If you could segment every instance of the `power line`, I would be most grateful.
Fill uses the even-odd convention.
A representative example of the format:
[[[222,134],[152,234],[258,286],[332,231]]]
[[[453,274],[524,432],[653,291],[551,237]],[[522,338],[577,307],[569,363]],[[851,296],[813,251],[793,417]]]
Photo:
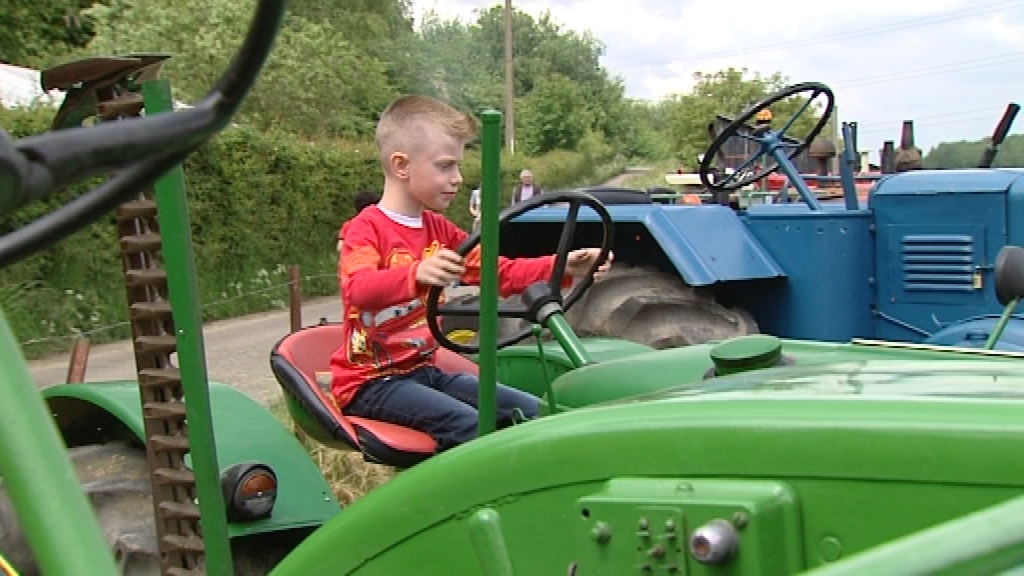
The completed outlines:
[[[897,73],[891,73],[854,79],[843,82],[841,81],[829,85],[834,88],[844,88],[916,78],[949,72],[1009,64],[1024,61],[1024,53],[1018,52],[1004,54],[949,63],[902,71]]]
[[[991,106],[989,107],[954,111],[943,113],[939,113],[923,115],[915,115],[914,120],[957,117],[968,116],[975,118],[982,114],[986,115],[999,114],[1004,109],[997,106]],[[868,132],[877,130],[883,125],[888,126],[901,123],[907,118],[901,119],[875,120],[864,122],[858,122],[858,130],[868,126]],[[942,122],[948,122],[951,120],[942,120]]]
[[[894,83],[899,81],[980,68],[1011,64],[1024,61],[1024,53],[1017,52],[1003,54],[948,63],[900,71],[902,72],[850,79],[836,82],[828,82],[829,87],[834,89],[849,88],[881,83]]]
[[[991,120],[991,125],[988,129],[986,136],[991,134],[991,130],[995,127],[995,123],[999,120],[999,116],[986,115],[980,116],[961,118],[935,122],[917,123],[918,118],[914,118],[916,127],[923,126],[927,128],[935,126],[946,126],[964,124],[987,120]],[[897,135],[900,131],[900,126],[897,122],[891,129],[872,128],[868,130],[860,130],[858,125],[858,135],[871,134],[892,133]]]

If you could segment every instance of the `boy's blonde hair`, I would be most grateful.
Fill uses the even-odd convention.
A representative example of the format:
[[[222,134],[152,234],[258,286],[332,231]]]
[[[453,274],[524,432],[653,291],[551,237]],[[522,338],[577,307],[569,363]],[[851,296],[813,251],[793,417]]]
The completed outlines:
[[[407,95],[394,100],[382,113],[377,126],[375,137],[382,165],[387,170],[389,159],[396,152],[411,153],[427,138],[429,129],[439,129],[445,134],[464,143],[471,141],[477,134],[477,123],[474,117],[432,97],[421,95]]]

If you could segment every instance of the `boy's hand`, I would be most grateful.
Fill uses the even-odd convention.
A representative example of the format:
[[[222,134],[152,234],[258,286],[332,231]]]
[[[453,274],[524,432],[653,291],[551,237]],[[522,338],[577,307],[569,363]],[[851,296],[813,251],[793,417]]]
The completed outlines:
[[[600,255],[600,249],[596,248],[582,248],[569,253],[566,266],[567,273],[577,278],[581,277],[586,274],[593,262]],[[594,280],[600,280],[610,270],[614,257],[613,252],[609,251],[606,261],[594,272]]]
[[[466,273],[463,264],[463,258],[453,251],[448,249],[441,249],[433,255],[421,261],[416,271],[416,281],[424,285],[447,286],[455,283]]]

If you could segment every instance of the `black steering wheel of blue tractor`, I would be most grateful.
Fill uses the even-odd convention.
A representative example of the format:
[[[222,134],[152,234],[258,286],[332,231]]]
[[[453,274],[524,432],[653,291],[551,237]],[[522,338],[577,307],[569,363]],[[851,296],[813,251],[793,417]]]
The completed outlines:
[[[499,228],[521,215],[544,206],[567,203],[568,210],[560,238],[551,275],[548,281],[533,284],[523,294],[522,302],[518,304],[498,303],[498,317],[524,319],[532,324],[543,323],[543,319],[537,316],[551,313],[551,304],[556,304],[564,311],[572,307],[593,283],[593,275],[607,259],[613,243],[613,222],[605,206],[591,195],[576,191],[566,191],[539,195],[504,210],[499,217]],[[598,257],[591,265],[587,273],[563,299],[561,291],[569,254],[572,250],[580,208],[585,206],[596,212],[602,221],[602,242]],[[427,294],[426,317],[430,331],[439,344],[455,352],[466,354],[479,353],[479,346],[456,343],[449,339],[441,328],[440,317],[447,316],[480,317],[479,303],[439,303],[444,287],[432,286]],[[499,336],[497,345],[499,349],[519,342],[531,335],[533,326],[529,326],[511,335]],[[464,257],[480,244],[480,233],[476,232],[467,238],[455,251]]]
[[[830,88],[822,83],[806,82],[787,87],[759,101],[743,112],[716,136],[702,159],[699,172],[701,182],[707,189],[715,191],[732,191],[759,180],[780,169],[779,154],[790,161],[804,151],[829,121],[833,111],[834,97]],[[712,178],[711,174],[725,143],[735,136],[754,142],[759,150],[732,172],[720,178]],[[771,128],[770,119],[764,120],[759,113],[771,113],[772,105],[795,96],[804,96],[806,100],[778,131]],[[825,106],[819,119],[812,129],[800,139],[786,134],[820,96],[824,96]],[[754,118],[759,123],[752,128],[748,122]],[[764,162],[757,162],[763,158]]]

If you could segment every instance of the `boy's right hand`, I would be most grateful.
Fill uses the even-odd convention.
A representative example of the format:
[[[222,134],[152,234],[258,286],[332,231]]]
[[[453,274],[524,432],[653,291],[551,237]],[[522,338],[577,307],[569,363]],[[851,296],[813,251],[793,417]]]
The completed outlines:
[[[416,282],[426,285],[447,286],[456,283],[465,273],[465,268],[463,264],[463,258],[453,251],[448,249],[441,249],[433,255],[421,261],[416,271]]]

